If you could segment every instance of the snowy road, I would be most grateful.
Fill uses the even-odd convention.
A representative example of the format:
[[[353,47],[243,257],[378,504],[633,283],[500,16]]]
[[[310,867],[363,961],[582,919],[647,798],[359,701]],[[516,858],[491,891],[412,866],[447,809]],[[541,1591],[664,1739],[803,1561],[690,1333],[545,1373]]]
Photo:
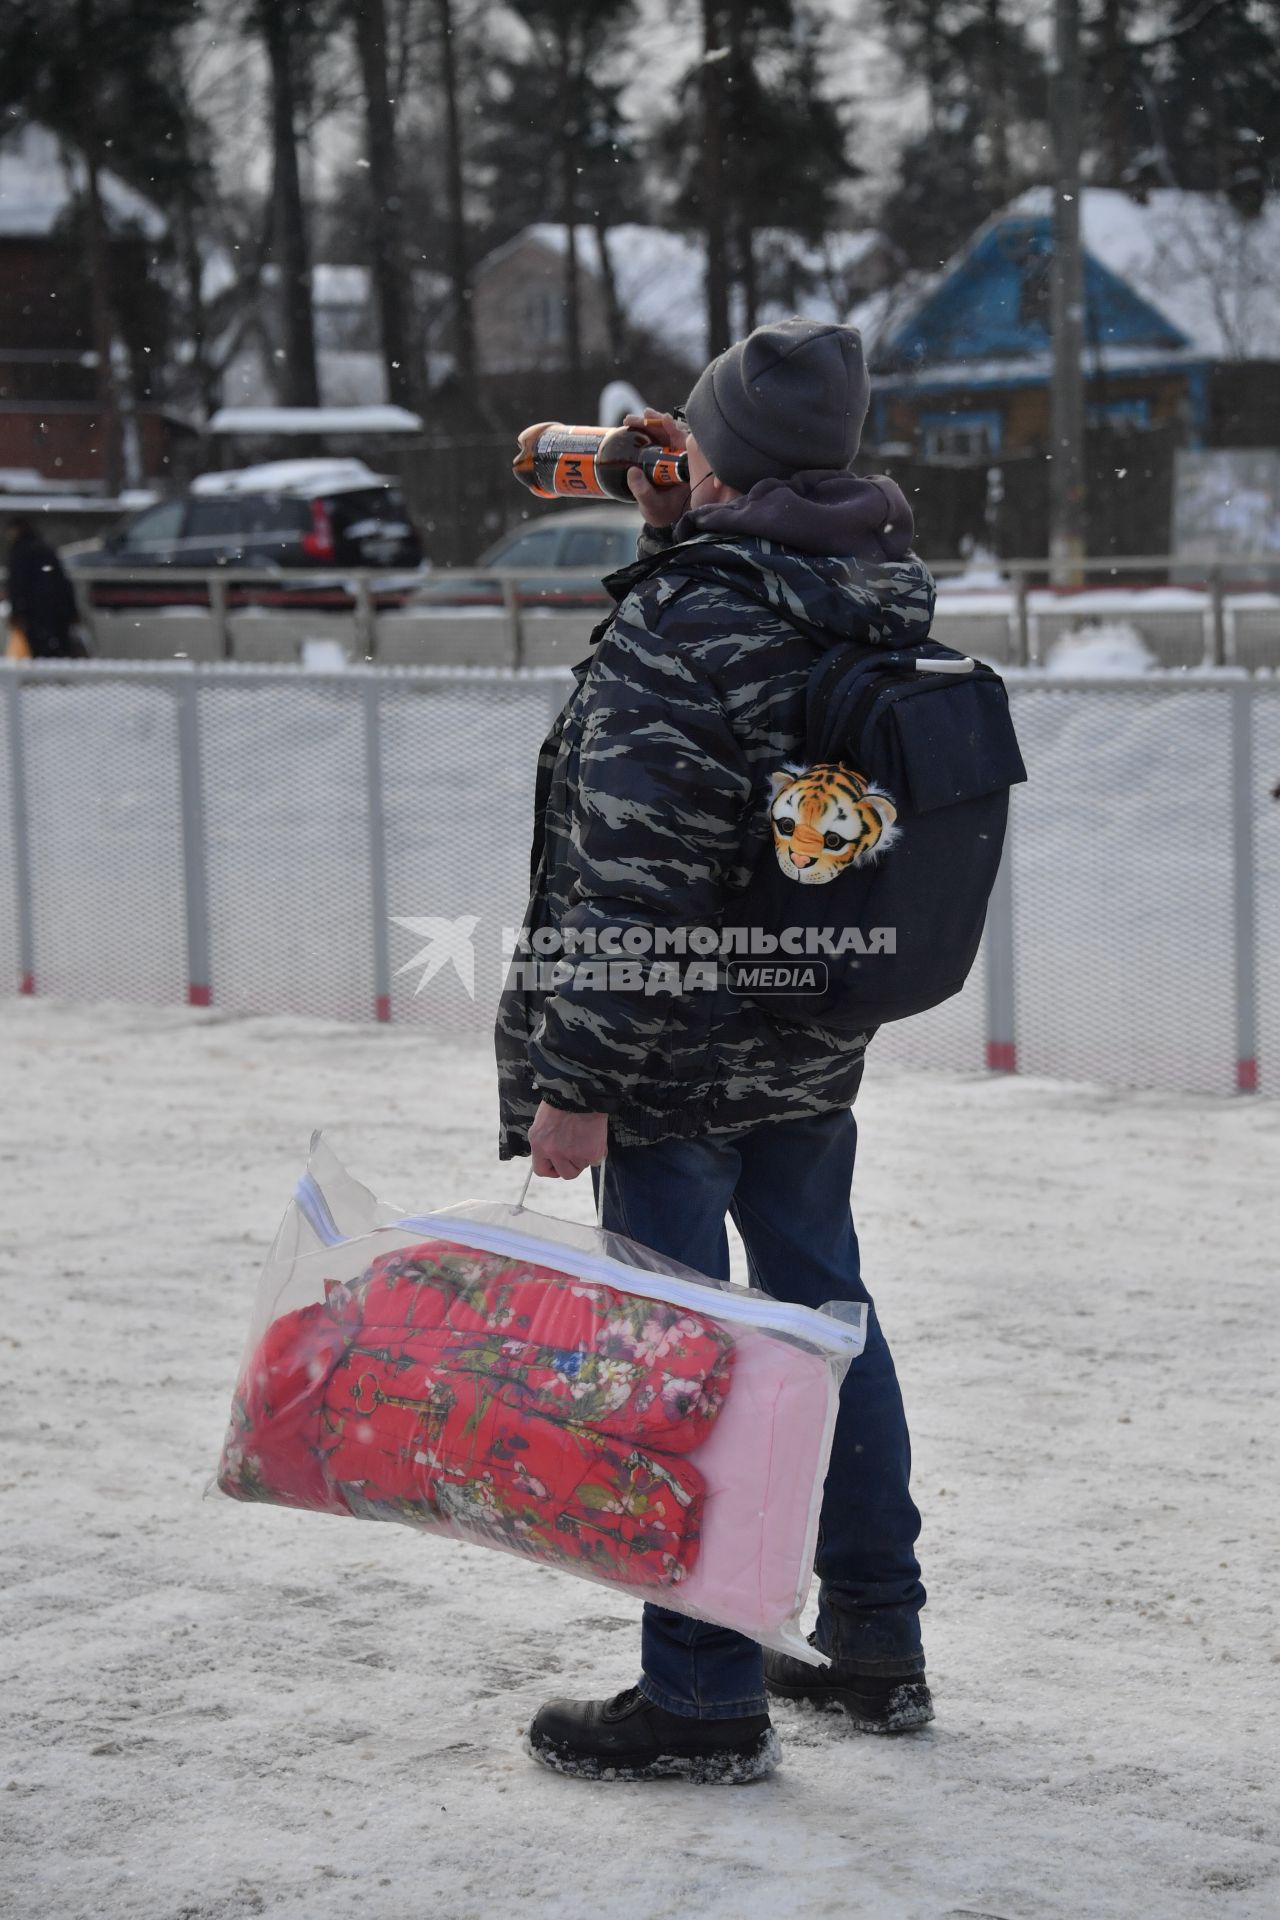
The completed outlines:
[[[405,1531],[202,1499],[220,1442],[257,1267],[318,1123],[357,1175],[406,1205],[513,1192],[519,1177],[496,1167],[488,1049],[402,1030],[9,1000],[0,1004],[0,1323],[4,1728],[0,1780],[0,1910],[51,1920],[417,1920],[597,1920],[769,1920],[828,1915],[870,1920],[1270,1920],[1280,1909],[1276,1484],[1280,1106],[870,1070],[856,1201],[868,1273],[896,1349],[916,1438],[936,1727],[908,1742],[872,1742],[790,1709],[778,1713],[785,1764],[774,1781],[749,1791],[583,1786],[538,1772],[520,1752],[519,1729],[548,1691],[611,1691],[635,1677],[635,1605],[581,1581]]]

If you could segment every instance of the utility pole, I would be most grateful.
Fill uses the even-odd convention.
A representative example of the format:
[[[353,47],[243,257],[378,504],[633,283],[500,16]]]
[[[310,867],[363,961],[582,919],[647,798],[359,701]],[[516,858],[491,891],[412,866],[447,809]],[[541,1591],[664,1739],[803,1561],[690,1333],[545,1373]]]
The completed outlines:
[[[707,346],[710,357],[720,354],[730,343],[729,301],[723,156],[725,67],[732,50],[721,43],[721,0],[702,0],[704,51],[701,72],[702,114],[702,201],[707,256],[706,265]]]
[[[1050,560],[1054,585],[1079,584],[1085,543],[1084,396],[1083,368],[1084,290],[1080,224],[1081,73],[1079,0],[1055,0],[1055,70],[1052,76],[1055,178],[1051,285],[1050,504]]]

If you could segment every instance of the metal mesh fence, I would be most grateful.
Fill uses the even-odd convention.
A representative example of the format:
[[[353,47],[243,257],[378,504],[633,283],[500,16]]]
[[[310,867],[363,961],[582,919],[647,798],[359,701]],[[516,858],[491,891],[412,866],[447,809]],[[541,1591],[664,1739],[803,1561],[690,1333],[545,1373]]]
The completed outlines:
[[[988,941],[984,940],[969,978],[961,994],[914,1019],[895,1023],[879,1030],[872,1045],[874,1061],[915,1068],[936,1068],[962,1071],[981,1067],[985,1063],[986,1033],[985,1003]]]
[[[1254,953],[1256,957],[1258,1020],[1257,1049],[1259,1090],[1280,1098],[1280,684],[1272,684],[1264,696],[1250,701],[1253,726],[1251,745],[1251,811],[1255,854],[1253,869],[1256,877]]]
[[[219,678],[200,687],[198,706],[208,873],[211,983],[217,1003],[238,1009],[279,1010],[360,1021],[374,1016],[373,931],[362,710],[359,698],[338,679],[238,683]]]
[[[186,968],[175,702],[164,690],[135,680],[94,680],[66,675],[26,685],[20,699],[36,981],[40,992],[72,999],[179,1000],[185,992]]]
[[[1112,690],[1103,684],[1084,690],[1019,690],[1015,716],[1030,779],[1016,799],[1011,846],[1019,1065],[1026,1070],[1126,1085],[1228,1092],[1234,1087],[1230,696],[1221,689],[1167,690],[1155,699],[1139,688]]]
[[[0,701],[0,991],[8,992],[20,984],[23,970],[18,931],[18,881],[15,856],[16,823],[15,818],[15,772],[12,737],[17,721],[16,686],[9,699]]]
[[[496,695],[491,678],[403,681],[384,690],[380,700],[388,907],[391,924],[391,1017],[447,1031],[489,1029],[504,973],[502,932],[519,928],[528,890],[534,766],[541,741],[565,696],[565,675],[507,677]],[[455,946],[465,969],[469,951],[474,969],[474,997],[468,993],[457,966],[446,960],[432,971],[430,954],[414,966],[414,957],[429,948],[441,956],[452,947],[445,925],[463,928]]]
[[[90,665],[5,665],[0,730],[0,959],[4,992],[19,990],[29,949],[36,990],[79,998],[206,999],[224,1008],[414,1023],[442,1033],[488,1029],[504,967],[502,932],[518,925],[526,894],[536,750],[570,683],[562,671],[382,668],[319,674],[284,668]],[[1269,796],[1280,775],[1280,682],[1218,675],[1068,683],[1032,673],[1010,677],[1030,783],[1014,793],[1008,854],[976,968],[962,995],[923,1017],[880,1032],[876,1060],[971,1071],[990,1065],[1119,1085],[1225,1093],[1240,1085],[1280,1093],[1280,805]],[[21,779],[12,778],[11,738],[18,739]]]

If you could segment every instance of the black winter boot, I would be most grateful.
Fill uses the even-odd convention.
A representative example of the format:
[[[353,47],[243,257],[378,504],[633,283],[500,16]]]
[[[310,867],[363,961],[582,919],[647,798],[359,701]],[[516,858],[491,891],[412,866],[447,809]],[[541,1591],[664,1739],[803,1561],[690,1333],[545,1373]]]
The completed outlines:
[[[744,1784],[768,1777],[778,1763],[781,1749],[767,1713],[729,1719],[705,1720],[674,1714],[653,1705],[633,1686],[607,1702],[554,1700],[541,1707],[528,1730],[527,1747],[532,1757],[548,1768],[565,1774],[596,1780],[641,1781],[677,1778],[700,1784]]]
[[[933,1720],[934,1714],[930,1692],[923,1673],[891,1675],[865,1674],[835,1663],[820,1669],[796,1658],[766,1649],[764,1657],[766,1689],[776,1697],[808,1703],[821,1710],[843,1710],[859,1731],[875,1733],[897,1733],[919,1729]]]

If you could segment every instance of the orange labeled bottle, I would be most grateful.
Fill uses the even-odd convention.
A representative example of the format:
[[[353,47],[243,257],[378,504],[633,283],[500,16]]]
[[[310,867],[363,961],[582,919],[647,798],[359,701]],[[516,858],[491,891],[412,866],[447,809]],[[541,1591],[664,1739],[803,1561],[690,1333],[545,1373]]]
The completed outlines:
[[[658,445],[645,433],[626,427],[567,426],[557,421],[543,424],[536,440],[523,434],[521,448],[513,464],[513,475],[538,497],[550,499],[613,499],[630,503],[633,498],[627,484],[627,472],[638,467],[656,488],[688,484],[688,456]]]

